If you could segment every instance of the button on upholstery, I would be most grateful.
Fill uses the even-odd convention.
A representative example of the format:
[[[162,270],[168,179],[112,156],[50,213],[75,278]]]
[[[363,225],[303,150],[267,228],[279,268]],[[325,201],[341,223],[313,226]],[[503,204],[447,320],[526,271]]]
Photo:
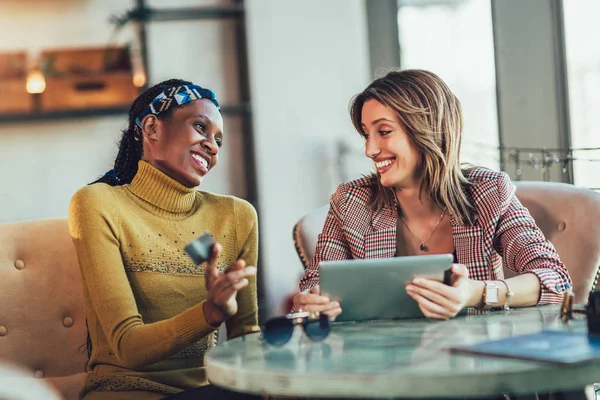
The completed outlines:
[[[39,370],[37,370],[36,372],[35,370],[34,377],[40,379],[45,377],[45,375],[43,371]]]
[[[1,325],[0,326],[0,336],[4,336],[6,335],[8,331],[6,327]]]
[[[73,326],[74,322],[72,318],[70,317],[65,317],[63,320],[63,325],[68,328],[69,327]]]
[[[21,270],[25,267],[25,265],[23,261],[19,259],[15,261],[14,265],[16,269]]]
[[[566,228],[566,224],[563,220],[563,222],[560,222],[557,227],[557,230],[560,232],[564,231]]]

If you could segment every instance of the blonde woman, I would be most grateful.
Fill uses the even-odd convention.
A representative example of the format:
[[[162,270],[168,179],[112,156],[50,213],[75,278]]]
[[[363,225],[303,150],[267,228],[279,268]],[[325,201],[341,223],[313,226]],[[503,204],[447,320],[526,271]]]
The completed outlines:
[[[375,81],[351,100],[350,113],[354,126],[365,141],[365,155],[372,159],[376,172],[370,176],[340,185],[331,198],[329,213],[317,245],[316,253],[300,283],[301,292],[294,297],[294,307],[306,311],[321,311],[333,316],[341,314],[340,305],[319,294],[319,262],[327,260],[354,259],[449,253],[454,255],[452,286],[419,277],[405,284],[407,292],[415,300],[426,317],[440,319],[453,318],[464,306],[487,307],[508,305],[521,307],[560,302],[564,293],[570,292],[572,283],[568,273],[556,252],[515,195],[515,187],[505,173],[478,168],[463,169],[460,163],[462,120],[460,102],[441,79],[431,72],[419,70],[392,71]],[[517,276],[504,280],[501,258]]]

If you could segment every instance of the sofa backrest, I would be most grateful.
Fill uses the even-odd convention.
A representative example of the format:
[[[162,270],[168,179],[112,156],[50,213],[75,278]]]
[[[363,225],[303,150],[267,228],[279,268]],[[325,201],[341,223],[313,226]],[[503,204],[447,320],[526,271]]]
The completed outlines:
[[[68,377],[76,374],[77,385],[83,382],[83,374],[87,358],[86,342],[87,332],[84,308],[82,280],[75,250],[70,237],[66,219],[56,219],[0,224],[0,362],[8,362],[33,370],[38,378],[56,378],[63,385],[69,386]]]
[[[569,271],[573,282],[573,289],[576,303],[583,303],[587,302],[589,291],[597,287],[596,279],[600,265],[600,194],[591,190],[564,183],[520,181],[515,183],[517,187],[516,195],[524,206],[528,208],[530,213],[546,237],[555,247],[561,259]]]

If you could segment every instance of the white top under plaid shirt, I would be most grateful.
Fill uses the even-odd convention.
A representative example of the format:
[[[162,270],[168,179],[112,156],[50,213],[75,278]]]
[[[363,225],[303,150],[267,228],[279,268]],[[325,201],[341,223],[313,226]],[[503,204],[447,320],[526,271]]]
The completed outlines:
[[[482,280],[503,279],[502,259],[505,266],[519,274],[532,273],[537,275],[541,283],[541,293],[538,304],[561,303],[564,293],[570,291],[572,284],[569,274],[551,243],[547,241],[526,208],[525,209],[515,195],[516,188],[506,173],[474,168],[466,177],[471,181],[470,196],[475,209],[475,222],[473,226],[461,226],[450,216],[457,262],[466,265],[471,279]],[[385,209],[375,213],[367,205],[373,194],[370,188],[371,178],[363,178],[341,185],[331,197],[329,212],[322,232],[319,236],[315,255],[300,282],[300,290],[305,290],[319,283],[318,265],[322,261],[333,260],[395,257],[396,248],[396,231],[398,214],[395,210]]]

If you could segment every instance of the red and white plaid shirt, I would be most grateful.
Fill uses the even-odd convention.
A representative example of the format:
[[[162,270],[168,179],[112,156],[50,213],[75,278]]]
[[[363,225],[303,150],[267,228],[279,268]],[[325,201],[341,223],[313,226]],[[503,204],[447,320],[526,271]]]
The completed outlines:
[[[470,279],[483,280],[504,279],[502,260],[507,268],[519,274],[532,273],[537,275],[541,283],[541,294],[538,304],[561,303],[564,293],[570,292],[572,282],[567,270],[561,261],[553,245],[547,241],[526,208],[522,206],[515,194],[516,188],[506,173],[474,168],[467,177],[473,184],[470,188],[471,199],[475,209],[475,221],[473,226],[461,226],[450,216],[457,262],[467,266]],[[396,243],[397,212],[388,208],[375,213],[366,205],[373,194],[369,186],[371,178],[362,178],[339,186],[331,198],[329,212],[322,232],[319,236],[315,255],[300,282],[300,289],[305,290],[319,283],[319,262],[329,260],[360,259],[395,257]]]

